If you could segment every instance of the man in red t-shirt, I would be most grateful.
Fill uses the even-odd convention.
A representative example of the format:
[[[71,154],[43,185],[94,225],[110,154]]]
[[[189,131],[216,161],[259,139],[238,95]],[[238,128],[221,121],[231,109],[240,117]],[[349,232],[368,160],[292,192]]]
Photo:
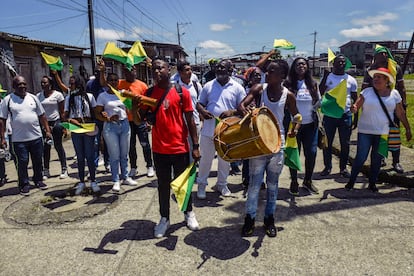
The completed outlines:
[[[154,237],[159,238],[164,236],[170,224],[169,220],[170,196],[170,184],[173,180],[172,173],[174,174],[174,178],[178,177],[186,168],[189,164],[189,154],[190,150],[187,138],[189,132],[193,143],[192,154],[193,159],[197,162],[200,158],[197,130],[193,117],[193,108],[190,93],[186,88],[182,87],[182,95],[180,95],[174,86],[171,86],[170,79],[170,68],[167,62],[158,59],[153,61],[152,66],[152,74],[155,85],[152,91],[151,97],[160,100],[166,92],[167,94],[155,114],[156,119],[152,129],[152,145],[154,161],[158,183],[158,188],[159,204],[161,219],[154,229]],[[199,226],[192,208],[192,199],[190,195],[187,209],[184,213],[188,228],[192,230],[198,230]],[[141,117],[145,116],[144,107],[141,111]],[[156,108],[152,106],[151,110],[154,111]]]
[[[130,171],[129,176],[133,178],[137,173],[137,160],[136,139],[137,135],[140,142],[143,152],[144,157],[146,164],[148,177],[153,177],[155,173],[154,172],[152,156],[151,147],[148,136],[148,129],[145,121],[138,124],[133,123],[133,116],[131,111],[127,110],[128,119],[130,126],[131,131],[130,142],[129,156],[130,166]],[[124,66],[123,68],[125,79],[119,80],[118,89],[121,90],[126,90],[130,91],[133,95],[140,95],[144,94],[147,89],[147,85],[143,82],[137,79],[136,78],[136,68],[133,66],[131,70],[129,70]]]

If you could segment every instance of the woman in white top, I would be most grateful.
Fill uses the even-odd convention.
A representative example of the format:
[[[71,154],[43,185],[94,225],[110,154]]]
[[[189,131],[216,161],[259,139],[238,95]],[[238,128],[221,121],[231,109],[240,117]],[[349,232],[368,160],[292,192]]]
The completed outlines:
[[[119,167],[121,170],[121,174],[122,184],[133,185],[138,183],[128,176],[128,157],[130,141],[130,128],[125,106],[109,87],[107,91],[100,93],[97,99],[97,104],[95,112],[96,118],[104,122],[103,129],[103,136],[108,149],[109,159],[113,184],[113,191],[120,192],[120,186]],[[110,73],[107,78],[107,83],[115,89],[117,89],[119,79],[117,75],[118,74]]]
[[[363,109],[358,122],[358,129],[357,152],[352,168],[350,179],[345,188],[349,190],[353,189],[357,176],[368,156],[369,151],[371,148],[371,161],[369,177],[369,189],[373,192],[379,192],[375,184],[379,175],[382,157],[379,152],[381,135],[388,135],[390,122],[384,110],[381,105],[380,98],[392,120],[394,111],[398,118],[403,124],[406,130],[406,137],[408,141],[412,138],[410,126],[407,119],[405,111],[402,104],[402,99],[398,91],[390,88],[390,83],[394,83],[394,79],[387,68],[379,68],[368,71],[373,80],[373,87],[369,87],[363,90],[355,103],[351,106],[351,110],[354,114],[361,108]]]
[[[52,141],[58,155],[61,166],[61,171],[60,178],[63,179],[68,177],[67,168],[66,158],[66,154],[62,144],[62,140],[64,133],[64,129],[60,124],[62,119],[64,115],[64,97],[62,93],[58,91],[52,89],[52,79],[48,76],[43,76],[41,80],[41,86],[43,90],[37,94],[39,100],[45,110],[45,114],[49,125],[52,131],[53,140],[45,141],[43,155],[44,159],[43,170],[43,179],[47,179],[50,175],[49,168],[50,159],[51,143]]]
[[[305,158],[305,173],[303,183],[303,187],[311,193],[318,194],[318,189],[312,184],[312,178],[314,170],[317,151],[318,131],[318,123],[316,114],[316,110],[319,106],[320,100],[321,99],[316,81],[312,77],[309,67],[309,62],[305,58],[299,57],[294,60],[290,68],[288,78],[284,85],[296,95],[296,104],[299,112],[302,116],[302,123],[296,136],[299,151],[303,145],[303,150]],[[297,197],[299,194],[297,175],[297,170],[290,168],[291,183],[289,193]],[[287,130],[290,120],[290,116],[285,116],[284,126]]]

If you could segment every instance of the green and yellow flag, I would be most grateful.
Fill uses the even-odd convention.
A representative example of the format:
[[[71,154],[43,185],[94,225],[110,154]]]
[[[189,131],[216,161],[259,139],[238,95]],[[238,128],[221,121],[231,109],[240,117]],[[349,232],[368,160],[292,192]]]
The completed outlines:
[[[388,156],[388,134],[384,134],[380,136],[380,140],[378,149],[378,153],[385,158],[389,157]]]
[[[194,162],[186,168],[184,172],[171,182],[171,187],[175,195],[178,205],[180,211],[186,211],[187,209],[189,198],[191,194],[193,185],[195,181],[196,177],[196,166]]]
[[[341,118],[344,112],[346,104],[347,92],[347,80],[343,79],[338,85],[329,91],[325,93],[322,99],[321,106],[321,112],[326,115],[330,117],[337,118]]]
[[[48,63],[49,68],[53,70],[60,71],[63,69],[63,63],[60,57],[55,57],[47,54],[43,52],[40,52],[41,55],[46,63],[47,65]]]
[[[136,41],[128,52],[128,58],[132,65],[138,64],[144,61],[147,57],[147,55],[140,41]]]
[[[395,81],[395,82],[391,84],[391,88],[394,88],[395,86],[397,71],[397,63],[392,55],[392,54],[388,48],[379,44],[376,44],[374,52],[374,54],[382,53],[386,53],[388,58],[387,62],[388,66],[387,70],[388,69],[389,70]]]
[[[299,151],[296,137],[290,137],[286,134],[286,140],[284,154],[285,158],[284,159],[284,164],[290,168],[296,170],[301,171],[301,165]],[[292,122],[290,122],[289,127],[289,129],[292,129]]]
[[[329,48],[328,49],[328,63],[329,63],[333,62],[336,57],[336,56],[333,51]],[[345,57],[345,65],[344,70],[348,70],[349,69],[352,67],[352,63],[349,58]]]
[[[273,47],[277,49],[293,50],[297,47],[290,42],[285,39],[274,39],[274,42]]]
[[[114,88],[110,85],[108,83],[108,85],[111,90],[119,99],[126,107],[127,109],[131,110],[132,108],[132,99],[124,97],[121,94],[118,90]]]
[[[333,61],[336,57],[336,56],[333,51],[329,48],[328,49],[328,63],[334,62]]]
[[[0,86],[0,97],[3,99],[7,94],[7,90],[3,89],[1,83]]]
[[[140,41],[136,41],[128,52],[128,53],[117,47],[114,42],[107,42],[103,53],[103,57],[110,58],[120,62],[126,66],[130,70],[134,65],[139,63],[143,61],[148,57]]]
[[[95,123],[84,123],[80,126],[66,122],[62,122],[61,125],[66,129],[71,131],[72,132],[81,134],[82,133],[93,132],[95,129]]]

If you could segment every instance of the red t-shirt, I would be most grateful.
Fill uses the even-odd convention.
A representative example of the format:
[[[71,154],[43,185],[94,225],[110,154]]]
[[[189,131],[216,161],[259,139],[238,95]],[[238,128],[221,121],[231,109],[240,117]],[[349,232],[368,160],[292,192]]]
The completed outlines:
[[[138,95],[143,95],[147,89],[148,88],[146,84],[143,82],[139,80],[135,80],[134,82],[130,83],[123,79],[120,79],[118,83],[118,89],[121,90],[123,90],[122,89],[131,91],[133,94]],[[133,117],[132,113],[128,110],[127,111],[128,121],[133,121]]]
[[[193,111],[192,103],[190,93],[186,88],[182,87],[182,99],[173,85],[158,110],[156,116],[156,122],[152,129],[152,148],[153,152],[161,154],[177,154],[189,152],[189,147],[187,138],[188,136],[188,131],[183,112],[188,112]],[[160,99],[166,90],[155,86],[152,93],[151,98]],[[155,110],[154,106],[151,110]]]

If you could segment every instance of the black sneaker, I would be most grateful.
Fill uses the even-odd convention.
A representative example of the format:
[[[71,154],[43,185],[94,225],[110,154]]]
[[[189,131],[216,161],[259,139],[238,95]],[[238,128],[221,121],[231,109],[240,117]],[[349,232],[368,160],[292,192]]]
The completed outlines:
[[[375,193],[379,192],[378,191],[378,188],[377,188],[375,183],[373,184],[369,184],[368,189]]]
[[[345,178],[350,178],[350,174],[346,168],[340,171],[340,175]]]
[[[24,185],[21,189],[20,187],[20,194],[24,196],[29,196],[30,192],[30,188],[29,184]]]
[[[0,178],[0,187],[1,187],[7,183],[7,179],[5,176],[4,178]]]
[[[35,181],[35,186],[40,189],[43,190],[49,189],[48,188],[48,186],[42,181],[37,181],[36,183]]]
[[[269,217],[266,218],[265,216],[264,221],[264,226],[266,234],[270,237],[276,237],[277,233],[277,229],[274,223],[274,218],[273,216],[269,216]]]
[[[348,191],[351,191],[353,189],[354,185],[354,184],[349,182],[345,185],[345,189]]]
[[[311,180],[305,180],[303,183],[303,187],[311,193],[315,194],[319,194],[319,193],[318,189],[314,186]]]
[[[242,230],[242,236],[245,237],[252,236],[252,235],[254,231],[255,223],[255,219],[252,219],[250,215],[248,213],[245,218],[245,221]]]
[[[331,169],[325,168],[320,174],[320,176],[327,176],[331,173]]]
[[[291,181],[289,192],[290,194],[294,196],[298,196],[299,194],[299,185],[297,181]]]

